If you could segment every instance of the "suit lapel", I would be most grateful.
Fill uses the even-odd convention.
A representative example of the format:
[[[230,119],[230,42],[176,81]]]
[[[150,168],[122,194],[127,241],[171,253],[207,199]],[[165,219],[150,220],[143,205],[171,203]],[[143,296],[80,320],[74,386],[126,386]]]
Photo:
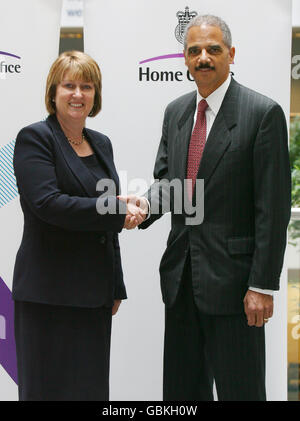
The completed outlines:
[[[194,120],[194,116],[196,108],[196,91],[191,93],[188,99],[188,104],[184,112],[178,122],[178,133],[176,138],[176,142],[175,146],[176,154],[179,158],[177,162],[178,162],[178,177],[182,180],[186,178],[187,160],[188,151],[191,134]]]
[[[78,156],[72,147],[69,143],[62,130],[59,124],[55,115],[52,115],[47,118],[47,122],[52,129],[54,134],[54,138],[60,149],[64,157],[66,162],[73,174],[75,178],[81,186],[85,193],[90,197],[95,197],[95,181],[93,177],[87,167],[83,164]]]
[[[204,179],[206,186],[213,173],[221,159],[224,153],[231,142],[230,133],[224,119],[222,111],[220,111],[212,127],[205,146],[201,161],[198,172],[197,179]]]
[[[197,178],[204,179],[206,186],[226,150],[231,142],[231,136],[230,131],[236,124],[236,110],[239,85],[232,79],[231,83],[227,91],[220,109],[209,134],[204,150],[199,169]]]
[[[204,179],[206,184],[212,175],[231,141],[230,131],[236,124],[237,115],[236,112],[239,84],[232,78],[230,85],[225,96],[221,107],[212,127],[205,146],[197,177],[200,179]],[[176,151],[176,155],[181,158],[177,161],[179,166],[178,173],[180,179],[186,179],[188,149],[194,120],[194,115],[196,108],[196,92],[192,92],[188,97],[187,106],[178,122],[178,132],[175,145]]]

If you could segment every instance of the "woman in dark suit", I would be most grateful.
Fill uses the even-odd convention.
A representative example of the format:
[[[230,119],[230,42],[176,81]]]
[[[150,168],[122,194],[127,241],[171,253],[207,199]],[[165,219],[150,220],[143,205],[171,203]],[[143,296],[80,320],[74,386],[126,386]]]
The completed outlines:
[[[128,218],[137,223],[142,217],[134,206],[118,200],[119,182],[114,163],[111,143],[107,136],[85,127],[86,116],[96,116],[101,108],[101,74],[97,63],[85,53],[73,51],[62,53],[53,64],[48,75],[46,93],[46,106],[50,115],[47,119],[23,128],[17,136],[14,159],[14,166],[24,218],[24,229],[22,241],[16,257],[13,284],[13,297],[15,301],[15,332],[20,400],[109,400],[109,358],[110,352],[111,318],[126,295],[122,271],[118,235]],[[105,194],[96,190],[97,180],[110,180],[109,191],[115,194]],[[100,213],[96,209],[109,210]]]

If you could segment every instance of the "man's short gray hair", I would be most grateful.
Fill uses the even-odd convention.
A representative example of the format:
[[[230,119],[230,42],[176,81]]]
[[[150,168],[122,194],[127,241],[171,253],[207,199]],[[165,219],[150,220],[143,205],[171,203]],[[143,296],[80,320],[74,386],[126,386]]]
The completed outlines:
[[[184,37],[184,48],[186,51],[187,43],[187,35],[190,28],[194,26],[200,26],[204,24],[211,26],[219,27],[221,29],[223,36],[223,41],[226,46],[230,49],[232,46],[232,39],[231,32],[227,24],[220,18],[216,16],[212,15],[198,15],[191,20],[187,26],[185,30]]]

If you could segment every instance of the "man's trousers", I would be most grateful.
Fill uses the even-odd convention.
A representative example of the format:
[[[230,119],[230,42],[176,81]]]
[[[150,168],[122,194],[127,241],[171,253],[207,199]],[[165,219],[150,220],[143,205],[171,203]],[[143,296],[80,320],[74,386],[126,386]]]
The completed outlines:
[[[166,308],[165,317],[164,372],[164,401],[213,401],[213,379],[215,382],[219,401],[266,401],[265,382],[265,342],[264,327],[259,328],[248,326],[245,314],[224,315],[212,315],[202,314],[196,306],[194,301],[191,276],[190,259],[188,258],[185,267],[179,292],[174,305],[170,308]]]

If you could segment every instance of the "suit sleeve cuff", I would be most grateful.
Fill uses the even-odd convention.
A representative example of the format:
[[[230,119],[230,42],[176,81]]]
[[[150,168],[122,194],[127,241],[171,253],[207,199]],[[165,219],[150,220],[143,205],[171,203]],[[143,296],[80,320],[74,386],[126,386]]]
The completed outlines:
[[[148,213],[144,221],[148,220],[149,219],[151,215],[150,204],[149,200],[144,196],[145,199],[147,203],[148,207]]]
[[[274,291],[275,290],[262,289],[253,287],[249,287],[249,290],[253,290],[252,291],[268,295],[272,295],[273,297]]]

